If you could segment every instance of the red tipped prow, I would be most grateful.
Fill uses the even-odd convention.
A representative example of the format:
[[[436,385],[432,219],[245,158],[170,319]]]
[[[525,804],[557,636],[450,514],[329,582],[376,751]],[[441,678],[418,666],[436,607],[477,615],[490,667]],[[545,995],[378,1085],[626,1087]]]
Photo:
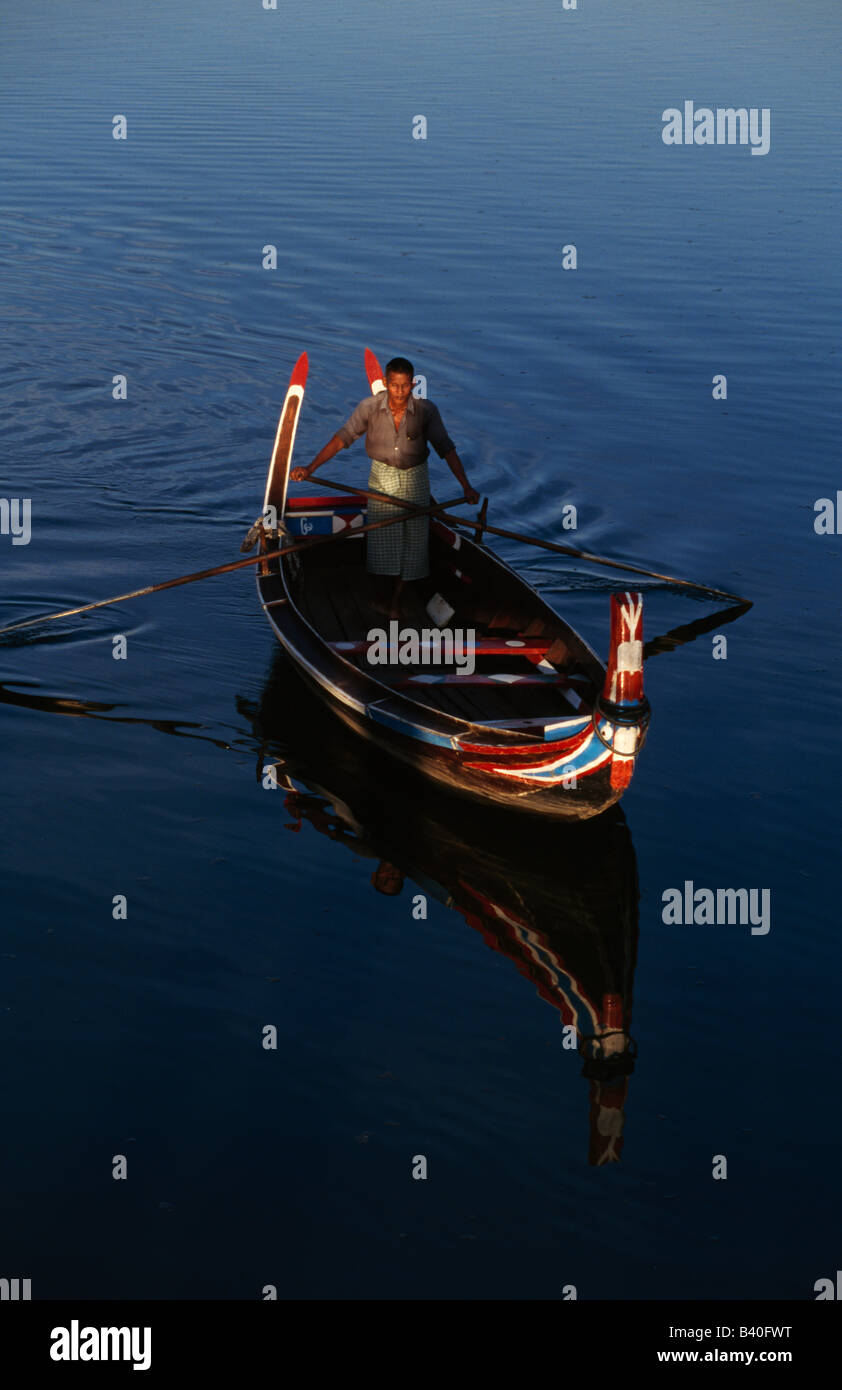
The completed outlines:
[[[306,386],[309,365],[307,353],[303,351],[296,363],[290,378],[290,387],[299,386],[303,388]]]
[[[610,649],[605,682],[600,703],[600,711],[614,726],[610,785],[616,790],[623,790],[629,785],[648,718],[648,706],[643,694],[643,600],[641,592],[626,591],[611,596],[611,628]]]
[[[629,703],[638,704],[643,698],[643,598],[639,592],[628,591],[611,595],[611,623],[610,648],[603,699],[614,705]]]
[[[283,517],[285,510],[289,472],[300,410],[304,395],[308,371],[308,355],[303,351],[293,369],[279,419],[267,481],[264,499],[264,514],[268,505],[274,506],[279,519]]]
[[[385,388],[383,370],[376,356],[370,349],[365,348],[365,365],[366,373],[372,393],[376,394]]]

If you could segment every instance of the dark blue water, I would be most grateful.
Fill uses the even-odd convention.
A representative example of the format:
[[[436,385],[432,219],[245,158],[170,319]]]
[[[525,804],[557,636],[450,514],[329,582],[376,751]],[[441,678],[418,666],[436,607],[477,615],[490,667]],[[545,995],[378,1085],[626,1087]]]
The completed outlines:
[[[277,656],[248,571],[48,626],[0,648],[3,1112],[1,1277],[31,1277],[34,1297],[258,1298],[269,1283],[284,1297],[557,1297],[572,1283],[581,1298],[808,1298],[839,1263],[837,1063],[839,535],[816,535],[813,503],[837,491],[838,152],[833,142],[840,17],[830,0],[618,3],[432,4],[419,11],[327,0],[315,10],[245,5],[38,4],[5,14],[2,55],[3,497],[32,499],[30,544],[0,534],[0,623],[83,603],[232,558],[259,506],[279,408],[292,362],[306,348],[312,363],[295,458],[308,462],[365,393],[362,348],[412,357],[496,523],[747,594],[752,611],[727,627],[727,660],[714,660],[712,633],[646,663],[652,728],[621,818],[587,832],[536,836],[402,781],[322,716]],[[500,541],[499,548],[605,656],[611,572]],[[566,1019],[586,1031],[589,1000],[615,989],[632,1005],[633,1070],[603,1089],[563,1040]],[[684,104],[770,108],[771,148],[665,146],[661,113]],[[771,929],[662,922],[662,893],[684,884],[770,889]],[[702,595],[644,581],[649,638],[715,611]],[[331,464],[331,475],[362,483],[366,462],[361,445]],[[375,891],[371,875],[385,862],[403,875],[398,896]],[[265,791],[256,770],[278,759],[287,786]],[[580,529],[561,533],[562,507],[573,502]],[[727,1157],[727,1181],[711,1178],[715,1154]],[[127,376],[127,400],[112,399],[114,375]],[[116,634],[128,637],[127,660],[111,658]],[[428,895],[427,920],[411,914],[416,893]],[[727,400],[711,398],[717,373],[727,375]],[[412,1179],[414,1156],[427,1157],[427,1181]],[[126,1156],[127,1180],[112,1179],[113,1156]]]

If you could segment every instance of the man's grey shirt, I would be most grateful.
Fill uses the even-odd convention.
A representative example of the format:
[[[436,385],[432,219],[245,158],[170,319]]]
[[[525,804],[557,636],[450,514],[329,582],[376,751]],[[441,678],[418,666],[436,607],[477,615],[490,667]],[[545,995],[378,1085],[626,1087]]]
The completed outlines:
[[[428,441],[440,456],[444,457],[456,447],[446,432],[437,407],[429,400],[410,396],[399,428],[396,432],[387,393],[384,389],[376,395],[370,396],[359,403],[346,422],[337,432],[347,447],[365,433],[366,437],[366,451],[369,457],[402,469],[409,469],[425,461],[429,457]]]

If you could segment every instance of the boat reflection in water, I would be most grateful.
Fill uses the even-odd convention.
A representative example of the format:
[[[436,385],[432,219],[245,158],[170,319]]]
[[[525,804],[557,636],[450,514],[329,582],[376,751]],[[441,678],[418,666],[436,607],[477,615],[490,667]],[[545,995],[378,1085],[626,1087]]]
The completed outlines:
[[[624,1108],[636,1050],[631,1034],[632,989],[638,936],[638,882],[634,849],[624,816],[617,806],[592,821],[562,825],[482,807],[452,796],[400,766],[365,740],[356,738],[309,692],[284,654],[278,653],[258,708],[240,699],[239,712],[250,718],[262,751],[257,770],[261,781],[270,766],[282,789],[291,831],[309,828],[347,845],[356,855],[377,862],[370,879],[372,890],[393,896],[412,887],[445,903],[481,935],[487,946],[507,956],[543,999],[557,1011],[563,1028],[561,1047],[577,1048],[583,1059],[582,1075],[590,1082],[590,1165],[618,1162],[623,1146]]]

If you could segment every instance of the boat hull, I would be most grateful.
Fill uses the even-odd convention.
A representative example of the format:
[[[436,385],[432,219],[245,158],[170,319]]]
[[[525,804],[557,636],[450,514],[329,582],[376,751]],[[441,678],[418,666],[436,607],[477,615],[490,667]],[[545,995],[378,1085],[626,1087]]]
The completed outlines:
[[[579,821],[595,817],[620,801],[629,777],[617,778],[617,760],[612,753],[613,726],[591,711],[567,721],[557,740],[522,742],[522,735],[451,718],[396,695],[328,648],[298,612],[275,562],[274,573],[258,574],[257,583],[263,607],[280,643],[315,696],[325,703],[351,730],[449,790],[479,803],[563,821]]]
[[[486,772],[466,765],[464,756],[456,751],[425,744],[379,725],[370,718],[331,698],[318,683],[302,672],[306,682],[335,712],[345,725],[406,765],[416,769],[442,786],[477,803],[515,810],[557,820],[580,821],[599,815],[619,802],[624,789],[611,787],[610,761],[580,782],[576,788],[559,784],[549,786],[514,784],[501,773]]]

